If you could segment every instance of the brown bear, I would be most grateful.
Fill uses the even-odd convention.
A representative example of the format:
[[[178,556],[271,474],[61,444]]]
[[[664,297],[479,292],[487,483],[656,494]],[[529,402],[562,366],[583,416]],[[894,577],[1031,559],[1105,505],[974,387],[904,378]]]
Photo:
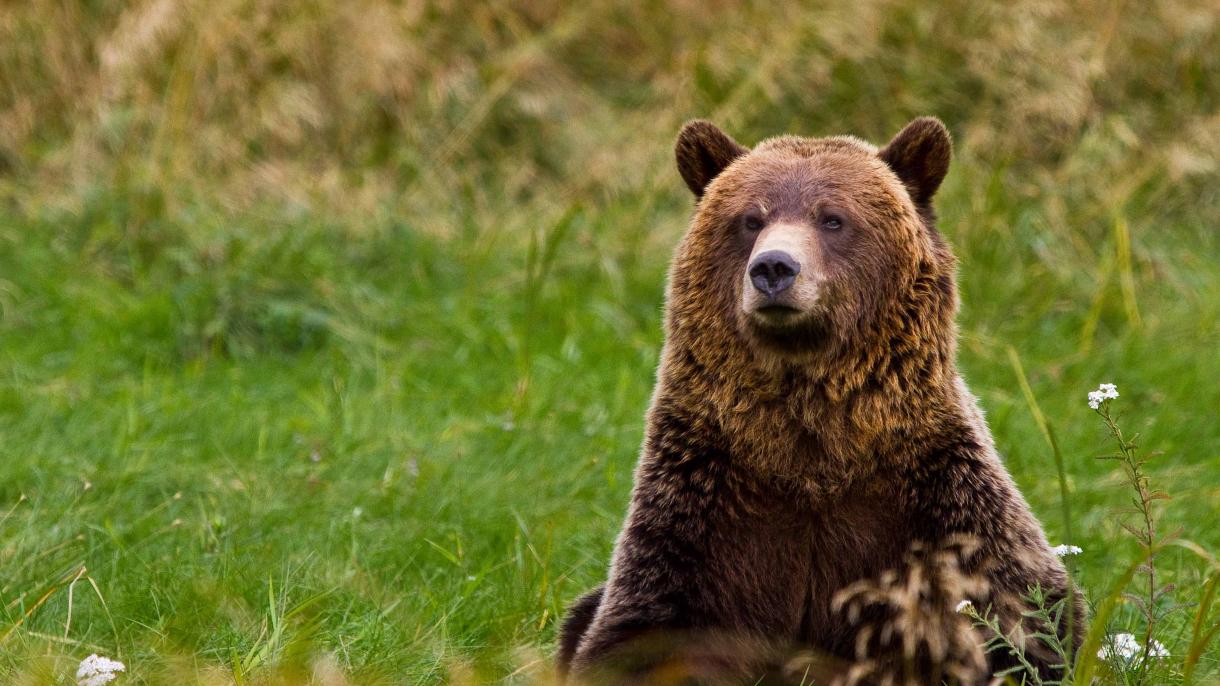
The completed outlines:
[[[940,120],[920,117],[880,149],[854,137],[776,137],[748,150],[705,120],[686,124],[676,142],[677,169],[698,200],[692,221],[673,259],[668,283],[664,346],[629,510],[604,585],[575,602],[560,630],[558,671],[584,683],[756,683],[760,680],[826,683],[982,683],[1019,662],[1010,649],[982,650],[987,637],[956,609],[967,600],[982,614],[996,619],[1044,679],[1062,672],[1063,660],[1032,632],[1048,630],[1023,615],[1034,587],[1065,611],[1052,631],[1078,647],[1084,623],[1080,598],[998,455],[980,410],[956,369],[955,257],[935,226],[932,200],[951,161],[951,137]]]

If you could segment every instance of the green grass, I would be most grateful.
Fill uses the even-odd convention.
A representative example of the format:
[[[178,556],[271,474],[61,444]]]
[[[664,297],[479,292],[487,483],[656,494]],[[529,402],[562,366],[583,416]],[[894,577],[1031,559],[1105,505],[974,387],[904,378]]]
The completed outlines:
[[[293,237],[250,248],[251,254],[189,274],[160,262],[141,277],[103,273],[85,261],[65,257],[56,224],[5,224],[6,247],[3,272],[14,289],[2,336],[4,439],[0,502],[15,506],[3,525],[4,627],[15,625],[46,589],[86,566],[116,620],[116,635],[99,600],[78,584],[71,639],[124,655],[135,667],[166,650],[224,662],[254,646],[266,612],[269,583],[288,605],[324,592],[316,605],[322,641],[358,669],[389,673],[406,682],[425,681],[459,655],[496,655],[497,647],[545,643],[565,603],[600,573],[622,509],[658,346],[661,262],[633,279],[624,303],[602,279],[579,278],[591,261],[562,260],[542,288],[528,296],[520,259],[476,255],[414,235],[409,226],[386,226],[367,240],[344,248],[324,226],[292,226]],[[12,660],[40,634],[62,635],[68,612],[62,588],[7,639]],[[234,293],[222,284],[233,277],[248,284]]]
[[[90,220],[8,218],[0,231],[4,302],[0,407],[5,428],[0,471],[2,597],[0,670],[19,669],[30,652],[72,656],[96,650],[126,659],[134,675],[151,674],[167,655],[228,664],[261,648],[273,594],[278,614],[304,602],[309,622],[288,622],[285,633],[335,653],[354,673],[408,684],[438,680],[456,663],[471,659],[492,676],[517,668],[516,646],[536,646],[546,655],[563,605],[601,578],[625,504],[659,345],[665,253],[623,250],[611,207],[570,214],[552,251],[542,239],[437,240],[400,221],[373,227],[357,238],[307,219],[297,223],[221,228],[202,246],[171,225],[156,255],[141,257]],[[1218,299],[1215,240],[1200,227],[1142,247],[1201,261],[1190,289],[1142,273],[1137,293],[1142,325],[1128,321],[1119,284],[1048,272],[1039,255],[1057,250],[1032,229],[984,233],[961,199],[970,181],[957,173],[942,204],[943,224],[962,256],[963,315],[961,364],[984,407],[1009,466],[1056,542],[1063,539],[1054,466],[1006,355],[1015,348],[1064,449],[1074,511],[1080,583],[1098,594],[1134,553],[1114,514],[1129,497],[1112,464],[1092,459],[1110,448],[1083,395],[1105,379],[1120,385],[1119,415],[1162,455],[1151,464],[1155,481],[1176,497],[1165,508],[1166,525],[1216,551],[1215,504],[1220,495],[1215,340]],[[1161,562],[1188,602],[1201,583],[1201,565],[1187,552],[1168,552]],[[671,240],[684,224],[678,189],[651,221]],[[67,640],[68,608],[67,584],[83,565],[99,592],[77,582]],[[1095,292],[1102,306],[1089,352],[1080,351]]]
[[[956,134],[958,155],[938,201],[942,229],[961,257],[960,366],[986,412],[999,448],[1054,544],[1065,539],[1056,466],[1009,357],[1015,351],[1066,458],[1078,581],[1097,602],[1138,554],[1122,525],[1131,495],[1115,463],[1094,459],[1114,449],[1084,396],[1102,381],[1119,385],[1116,417],[1149,453],[1153,484],[1170,493],[1161,528],[1220,552],[1220,255],[1216,120],[1216,17],[1177,6],[1046,5],[1048,9],[853,3],[810,14],[741,5],[714,19],[659,3],[590,3],[579,11],[540,2],[535,13],[490,7],[470,13],[438,9],[418,20],[352,15],[321,5],[259,25],[261,1],[234,2],[228,24],[199,12],[145,34],[136,30],[148,17],[103,3],[0,15],[0,364],[0,682],[66,683],[81,658],[94,651],[127,662],[126,683],[298,683],[301,666],[325,652],[356,683],[457,683],[544,673],[563,606],[602,578],[625,507],[660,345],[664,274],[692,204],[670,161],[671,140],[683,118],[711,115],[747,144],[774,133],[853,133],[881,141],[914,114],[939,114]],[[1198,601],[1209,570],[1195,554],[1172,547],[1157,562],[1180,603]],[[1176,612],[1158,635],[1175,656],[1151,683],[1178,683],[1195,609]],[[310,56],[321,34],[359,53],[331,70]],[[1121,604],[1110,627],[1139,634],[1139,613]],[[1204,654],[1195,683],[1217,678],[1220,649]],[[129,51],[116,77],[99,55],[118,45]]]

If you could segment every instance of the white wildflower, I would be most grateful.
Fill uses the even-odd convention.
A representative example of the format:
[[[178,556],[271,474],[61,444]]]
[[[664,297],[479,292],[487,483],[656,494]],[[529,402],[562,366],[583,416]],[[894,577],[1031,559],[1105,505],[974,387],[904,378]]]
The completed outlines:
[[[1139,664],[1145,657],[1152,658],[1162,658],[1170,656],[1164,644],[1152,638],[1146,651],[1131,633],[1119,633],[1110,637],[1109,642],[1101,647],[1097,654],[1099,658],[1113,662],[1123,662],[1133,664]]]
[[[1097,654],[1099,658],[1109,661],[1121,660],[1125,661],[1132,660],[1142,649],[1132,633],[1119,633],[1110,637],[1109,641],[1100,648]]]
[[[125,672],[125,665],[121,662],[97,655],[92,654],[81,662],[76,673],[76,677],[78,686],[103,686],[117,678],[119,672]]]
[[[1107,383],[1099,384],[1099,389],[1088,393],[1089,408],[1098,409],[1105,400],[1114,399],[1120,397],[1115,384]]]
[[[965,613],[969,612],[973,610],[973,605],[971,601],[967,599],[961,601],[957,604],[955,608],[955,612],[960,613]]]
[[[1148,653],[1149,657],[1159,658],[1168,657],[1169,653],[1163,644],[1153,638],[1149,644]]]
[[[1082,548],[1074,545],[1061,544],[1051,548],[1052,552],[1057,556],[1062,557],[1080,554],[1083,552]]]

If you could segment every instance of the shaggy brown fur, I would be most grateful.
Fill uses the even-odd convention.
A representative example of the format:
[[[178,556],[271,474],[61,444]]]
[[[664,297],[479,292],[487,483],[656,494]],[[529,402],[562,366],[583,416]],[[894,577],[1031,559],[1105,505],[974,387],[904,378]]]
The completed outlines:
[[[914,121],[882,150],[854,138],[773,138],[748,151],[708,122],[688,123],[676,143],[679,170],[699,203],[670,269],[664,349],[630,507],[605,585],[578,601],[562,629],[559,670],[599,683],[752,682],[759,677],[800,679],[808,673],[872,683],[985,682],[989,674],[1008,665],[1008,655],[980,650],[983,639],[953,607],[963,598],[998,615],[1004,627],[1020,627],[1023,595],[1035,584],[1063,598],[1067,576],[995,451],[982,415],[955,368],[955,259],[934,226],[931,200],[950,163],[950,136],[938,119]],[[771,221],[804,222],[817,234],[817,270],[824,280],[815,305],[792,326],[763,327],[741,310],[742,277],[754,238],[740,218],[758,210]],[[1031,638],[1027,656],[1046,676],[1056,672],[1055,656]],[[816,219],[830,208],[844,219],[841,230],[821,232]],[[1083,625],[1080,601],[1074,598],[1076,637]],[[925,589],[904,600],[895,589]]]

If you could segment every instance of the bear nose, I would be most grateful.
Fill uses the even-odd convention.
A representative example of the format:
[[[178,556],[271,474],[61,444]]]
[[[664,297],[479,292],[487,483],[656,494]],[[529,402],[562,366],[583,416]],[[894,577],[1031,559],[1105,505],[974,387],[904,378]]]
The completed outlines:
[[[800,266],[788,253],[778,250],[770,250],[756,256],[749,266],[748,273],[755,288],[770,298],[774,298],[792,285],[800,271]]]

